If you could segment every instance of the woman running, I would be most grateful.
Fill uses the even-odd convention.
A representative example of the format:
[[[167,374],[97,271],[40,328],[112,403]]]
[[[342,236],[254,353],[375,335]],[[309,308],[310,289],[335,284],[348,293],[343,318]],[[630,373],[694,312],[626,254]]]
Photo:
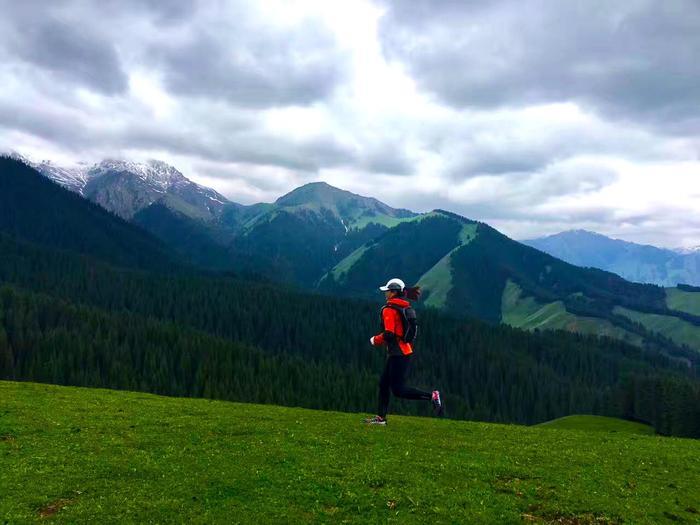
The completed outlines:
[[[370,340],[371,345],[378,346],[387,345],[387,357],[385,367],[379,383],[379,391],[378,414],[363,421],[368,424],[379,425],[387,425],[387,414],[391,393],[400,398],[431,401],[436,414],[442,416],[444,411],[439,391],[435,390],[431,393],[419,390],[405,385],[405,380],[410,364],[413,351],[411,343],[415,337],[417,328],[415,321],[415,314],[407,299],[417,300],[420,294],[420,287],[407,288],[402,280],[394,278],[388,281],[386,285],[378,288],[385,293],[387,302],[381,309],[382,332],[374,336]]]

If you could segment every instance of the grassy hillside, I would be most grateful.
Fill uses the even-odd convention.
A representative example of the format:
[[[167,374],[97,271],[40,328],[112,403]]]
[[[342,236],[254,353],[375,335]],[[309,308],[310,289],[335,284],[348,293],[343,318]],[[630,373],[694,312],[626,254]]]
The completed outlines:
[[[447,298],[449,293],[452,288],[452,273],[451,262],[452,254],[462,246],[467,244],[473,240],[477,233],[477,226],[474,222],[469,224],[463,224],[458,237],[458,245],[441,258],[436,264],[420,277],[418,284],[427,291],[425,301],[426,306],[437,308],[444,308],[447,303]]]
[[[376,523],[520,523],[663,523],[696,521],[700,515],[700,441],[619,433],[607,434],[394,416],[386,428],[366,427],[359,422],[362,415],[177,398],[103,390],[82,389],[0,381],[0,520],[9,523],[32,522],[43,516],[59,523],[103,522]]]
[[[502,305],[502,322],[511,326],[528,330],[538,329],[543,330],[565,330],[580,333],[609,336],[636,345],[641,346],[643,339],[639,335],[632,333],[614,325],[608,320],[595,317],[577,316],[567,311],[562,301],[542,304],[537,301],[532,297],[523,297],[522,290],[514,281],[508,280],[503,292]]]
[[[590,432],[594,431],[609,432],[615,432],[648,435],[654,435],[654,431],[652,427],[644,424],[615,418],[592,415],[570,415],[540,424],[537,426],[550,429],[577,430]]]
[[[700,316],[700,291],[692,291],[682,290],[678,288],[666,288],[666,303],[670,309],[686,312],[695,315]]]
[[[377,280],[397,275],[410,284],[421,282],[429,294],[434,292],[435,296],[429,305],[443,306],[444,298],[440,299],[440,287],[444,288],[450,285],[450,275],[449,260],[444,258],[454,250],[472,241],[476,234],[476,223],[464,219],[460,220],[434,212],[405,221],[372,240],[340,261],[319,283],[319,289],[324,292],[370,298],[377,298]],[[434,275],[430,275],[430,269],[435,269]],[[426,282],[431,285],[428,289]]]
[[[614,312],[640,323],[649,330],[662,334],[678,344],[684,344],[695,350],[700,351],[700,327],[686,321],[673,316],[639,312],[634,310],[621,307],[615,307]]]

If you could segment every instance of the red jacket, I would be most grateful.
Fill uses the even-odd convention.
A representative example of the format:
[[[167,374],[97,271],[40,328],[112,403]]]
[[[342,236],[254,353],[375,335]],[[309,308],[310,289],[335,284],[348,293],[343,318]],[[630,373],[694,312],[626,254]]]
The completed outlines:
[[[396,336],[398,346],[403,355],[408,355],[412,353],[412,347],[410,343],[403,341],[404,330],[400,312],[392,308],[383,308],[382,318],[384,331],[374,337],[374,346],[379,346],[390,343],[386,340],[385,333],[390,332]],[[410,306],[409,302],[403,299],[397,298],[392,298],[386,303],[396,305],[403,308]]]

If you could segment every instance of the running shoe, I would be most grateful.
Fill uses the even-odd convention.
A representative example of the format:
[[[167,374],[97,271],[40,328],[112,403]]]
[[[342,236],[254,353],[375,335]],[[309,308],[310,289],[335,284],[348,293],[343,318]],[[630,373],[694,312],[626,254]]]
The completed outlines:
[[[434,390],[432,393],[431,400],[435,414],[438,416],[442,416],[444,413],[444,406],[441,399],[440,394],[438,390]]]
[[[387,420],[378,415],[371,418],[367,418],[362,421],[366,424],[373,425],[387,425]]]

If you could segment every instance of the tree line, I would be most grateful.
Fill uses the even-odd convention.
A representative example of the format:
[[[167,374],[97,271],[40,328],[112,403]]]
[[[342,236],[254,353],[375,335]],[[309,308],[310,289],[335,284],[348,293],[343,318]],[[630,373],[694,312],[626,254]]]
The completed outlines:
[[[383,355],[366,340],[379,330],[378,305],[371,302],[305,294],[280,286],[212,275],[173,273],[167,275],[117,268],[97,260],[67,252],[50,251],[0,235],[0,370],[1,378],[148,391],[162,394],[203,397],[349,411],[374,412]],[[649,421],[660,433],[700,437],[700,395],[693,356],[680,358],[649,348],[637,348],[615,340],[560,332],[527,333],[513,328],[447,316],[425,308],[419,312],[421,325],[412,381],[425,388],[439,387],[444,393],[450,417],[530,424],[574,413],[592,413]],[[426,415],[430,407],[398,401],[393,407],[400,413]]]

